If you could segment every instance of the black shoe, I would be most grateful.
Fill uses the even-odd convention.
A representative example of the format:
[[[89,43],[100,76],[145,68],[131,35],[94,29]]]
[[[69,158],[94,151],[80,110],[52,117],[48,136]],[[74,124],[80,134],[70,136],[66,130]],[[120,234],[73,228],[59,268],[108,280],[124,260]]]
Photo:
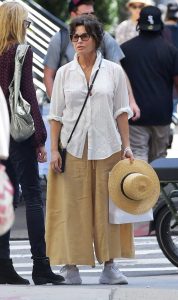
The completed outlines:
[[[49,259],[50,258],[47,257],[43,258],[37,258],[33,259],[34,264],[33,265],[32,278],[36,286],[37,285],[42,285],[44,284],[51,283],[55,285],[58,285],[65,281],[65,280],[62,276],[54,274],[51,269]]]
[[[25,279],[18,275],[13,266],[13,264],[11,259],[0,259],[0,284],[6,284],[23,285],[29,285],[30,283],[29,281]]]

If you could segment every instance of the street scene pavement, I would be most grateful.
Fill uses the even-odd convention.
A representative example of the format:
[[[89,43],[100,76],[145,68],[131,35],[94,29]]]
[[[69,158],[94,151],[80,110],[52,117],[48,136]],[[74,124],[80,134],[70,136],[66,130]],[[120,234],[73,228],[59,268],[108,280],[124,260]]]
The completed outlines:
[[[148,236],[148,223],[139,223],[135,224],[135,237],[136,255],[135,259],[127,259],[117,260],[121,270],[128,278],[129,284],[126,286],[110,286],[98,284],[99,275],[103,267],[96,262],[96,267],[92,268],[84,266],[80,266],[80,272],[83,282],[82,286],[67,286],[63,285],[59,286],[34,286],[31,278],[32,264],[30,249],[26,227],[25,214],[25,208],[22,202],[16,212],[16,220],[11,235],[11,256],[13,260],[15,268],[20,275],[30,280],[31,285],[26,287],[22,286],[9,286],[2,285],[0,288],[0,300],[44,300],[48,299],[55,300],[103,300],[121,300],[127,299],[132,300],[150,300],[155,298],[159,300],[170,299],[178,299],[178,269],[167,260],[160,249],[155,236]],[[175,132],[172,148],[168,152],[168,157],[177,157],[178,134]],[[40,165],[40,171],[41,175],[46,174],[48,166],[47,164],[44,166]],[[54,266],[53,270],[59,274],[60,266]],[[47,146],[49,153],[49,140]]]
[[[30,248],[28,240],[11,240],[11,251],[15,269],[24,277],[30,279],[31,285],[27,287],[19,286],[1,286],[0,291],[0,299],[7,300],[28,300],[32,299],[37,300],[44,300],[48,299],[57,300],[67,300],[71,299],[78,300],[112,300],[127,299],[131,300],[144,299],[150,300],[156,298],[161,300],[168,299],[178,299],[178,271],[164,256],[159,248],[155,237],[135,237],[136,254],[136,258],[131,260],[117,260],[117,262],[120,266],[120,268],[128,278],[129,284],[126,286],[114,286],[99,285],[98,282],[99,275],[102,269],[102,266],[96,263],[96,267],[92,268],[80,266],[80,272],[83,282],[83,286],[67,286],[63,285],[59,286],[34,286],[31,279],[31,274],[32,264],[30,252]],[[59,271],[59,266],[55,266],[53,269],[57,274]]]
[[[25,209],[23,201],[16,212],[16,220],[12,230],[11,239],[11,256],[13,260],[15,269],[17,270],[18,274],[30,280],[31,285],[26,287],[20,286],[0,285],[0,300],[44,300],[48,299],[57,300],[67,300],[71,299],[78,300],[121,300],[127,299],[132,300],[146,299],[150,300],[156,298],[161,300],[168,299],[178,299],[178,269],[167,260],[159,248],[156,238],[148,235],[149,223],[135,224],[135,237],[136,255],[135,259],[128,259],[116,260],[121,270],[128,278],[129,283],[128,286],[116,286],[99,285],[98,280],[103,266],[96,263],[96,267],[92,268],[84,266],[80,266],[80,271],[83,282],[82,286],[67,286],[63,285],[59,286],[34,286],[31,277],[32,267],[32,263],[25,218]],[[177,157],[178,134],[175,132],[172,148],[168,152],[168,157]],[[48,162],[40,166],[40,176],[47,176],[49,157]],[[46,118],[48,107],[46,105],[44,113],[44,120],[47,127],[49,137],[49,127]],[[59,274],[60,266],[56,266],[52,269]],[[49,138],[47,144],[47,150],[49,155]]]
[[[18,274],[30,281],[30,285],[0,285],[0,300],[150,300],[154,299],[161,300],[174,300],[178,299],[178,268],[171,263],[165,256],[159,246],[154,231],[149,234],[149,222],[138,223],[134,224],[135,254],[135,258],[131,259],[116,259],[115,261],[118,265],[120,270],[128,279],[128,285],[109,285],[99,284],[99,278],[103,268],[103,264],[95,263],[95,267],[87,266],[78,266],[82,280],[82,285],[67,285],[63,283],[60,285],[35,285],[32,279],[32,273],[33,263],[27,231],[25,206],[22,196],[16,211],[15,222],[11,230],[10,251],[14,267]],[[39,103],[43,118],[47,131],[48,138],[46,144],[46,148],[48,155],[48,162],[39,165],[44,204],[46,200],[46,187],[50,158],[50,142],[49,125],[47,120],[47,116],[49,111],[49,104],[43,104],[44,98],[44,87],[43,82],[44,76],[43,67],[44,56],[48,48],[50,39],[56,33],[63,28],[63,22],[58,22],[56,17],[50,16],[49,12],[32,3],[34,1],[23,1],[19,0],[22,4],[29,5],[29,20],[23,20],[25,26],[25,30],[31,25],[30,30],[27,30],[27,41],[32,47],[34,53],[33,60],[33,69],[34,81]],[[174,158],[178,157],[177,144],[178,146],[178,126],[174,128],[174,137],[172,146],[168,153],[168,158]],[[93,38],[92,34],[84,33],[79,35],[76,31],[77,41],[87,42],[86,36],[88,35],[88,39]],[[133,5],[134,1],[130,0],[131,5],[129,15],[142,9],[145,5]],[[61,49],[57,48],[60,55],[58,64],[56,69],[63,63],[61,54],[66,54],[68,49],[62,49],[62,32],[61,34]],[[149,30],[154,24],[154,14],[148,14]],[[60,274],[60,270],[62,266],[56,265],[51,267],[56,274]],[[85,74],[88,74],[89,68],[82,67],[81,55],[78,61]],[[177,248],[178,249],[177,232],[172,239]],[[147,46],[143,52],[140,45],[138,48],[147,58]],[[170,227],[173,233],[177,223],[170,223]],[[154,66],[150,75],[144,78],[154,78]],[[139,58],[142,55],[133,55],[133,50],[132,48],[133,62],[137,61],[135,57]],[[160,88],[158,92],[163,94],[163,100],[165,93]],[[155,88],[159,87],[159,82],[154,82]],[[133,76],[134,81],[138,83],[137,76]],[[90,12],[84,12],[80,11],[80,14],[90,14]],[[110,1],[111,5],[115,8],[114,1]],[[140,64],[138,62],[135,70],[138,70]],[[38,221],[34,225],[38,230]],[[161,16],[159,25],[162,27]],[[77,15],[77,10],[71,13]],[[138,14],[134,21],[138,21]],[[150,66],[151,66],[152,60],[149,58]],[[166,58],[163,62],[170,62]],[[50,5],[50,1],[43,1],[45,2]],[[66,3],[71,1],[58,1]],[[148,67],[145,71],[146,76],[146,70],[152,70]],[[149,87],[149,79],[146,86]],[[157,100],[155,107],[159,104]],[[115,20],[113,13],[112,20]],[[146,90],[143,84],[143,91]],[[167,234],[167,229],[163,231]],[[35,257],[37,262],[39,257]],[[39,90],[42,92],[40,97]],[[72,1],[76,3],[81,1]],[[113,47],[107,47],[108,50]],[[171,80],[173,75],[171,71]],[[163,77],[166,77],[165,72]],[[82,231],[82,226],[79,231]]]

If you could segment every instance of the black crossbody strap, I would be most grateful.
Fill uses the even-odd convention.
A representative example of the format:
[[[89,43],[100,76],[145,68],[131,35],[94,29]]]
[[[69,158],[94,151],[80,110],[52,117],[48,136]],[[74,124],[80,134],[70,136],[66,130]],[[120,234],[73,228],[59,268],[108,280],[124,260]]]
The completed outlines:
[[[92,89],[97,76],[102,62],[102,58],[99,65],[99,66],[95,74],[91,84],[88,89],[88,93],[87,94],[81,110],[74,126],[69,138],[67,142],[68,145],[71,140],[74,132],[76,128],[82,114],[88,99]]]

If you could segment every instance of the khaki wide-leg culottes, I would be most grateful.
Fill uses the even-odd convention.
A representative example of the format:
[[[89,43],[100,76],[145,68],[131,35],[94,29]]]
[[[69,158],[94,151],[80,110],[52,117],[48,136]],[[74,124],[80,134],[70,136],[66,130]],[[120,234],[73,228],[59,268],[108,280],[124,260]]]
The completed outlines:
[[[53,171],[49,170],[47,194],[46,229],[47,254],[50,258],[51,264],[63,264],[86,265],[95,266],[95,254],[97,260],[101,263],[114,258],[125,257],[134,257],[133,228],[131,224],[115,225],[109,224],[108,215],[108,180],[109,172],[112,168],[120,159],[120,152],[117,153],[106,159],[102,160],[91,161],[87,159],[87,147],[85,147],[83,158],[79,159],[67,153],[66,162],[66,168],[64,174],[57,174]]]

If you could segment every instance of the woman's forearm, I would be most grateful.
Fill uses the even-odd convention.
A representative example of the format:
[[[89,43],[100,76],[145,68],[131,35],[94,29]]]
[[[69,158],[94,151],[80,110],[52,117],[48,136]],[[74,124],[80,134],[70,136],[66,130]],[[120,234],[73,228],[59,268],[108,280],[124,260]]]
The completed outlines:
[[[50,127],[51,143],[51,152],[54,151],[58,151],[59,143],[59,138],[62,126],[62,125],[59,121],[51,120],[50,123]]]

